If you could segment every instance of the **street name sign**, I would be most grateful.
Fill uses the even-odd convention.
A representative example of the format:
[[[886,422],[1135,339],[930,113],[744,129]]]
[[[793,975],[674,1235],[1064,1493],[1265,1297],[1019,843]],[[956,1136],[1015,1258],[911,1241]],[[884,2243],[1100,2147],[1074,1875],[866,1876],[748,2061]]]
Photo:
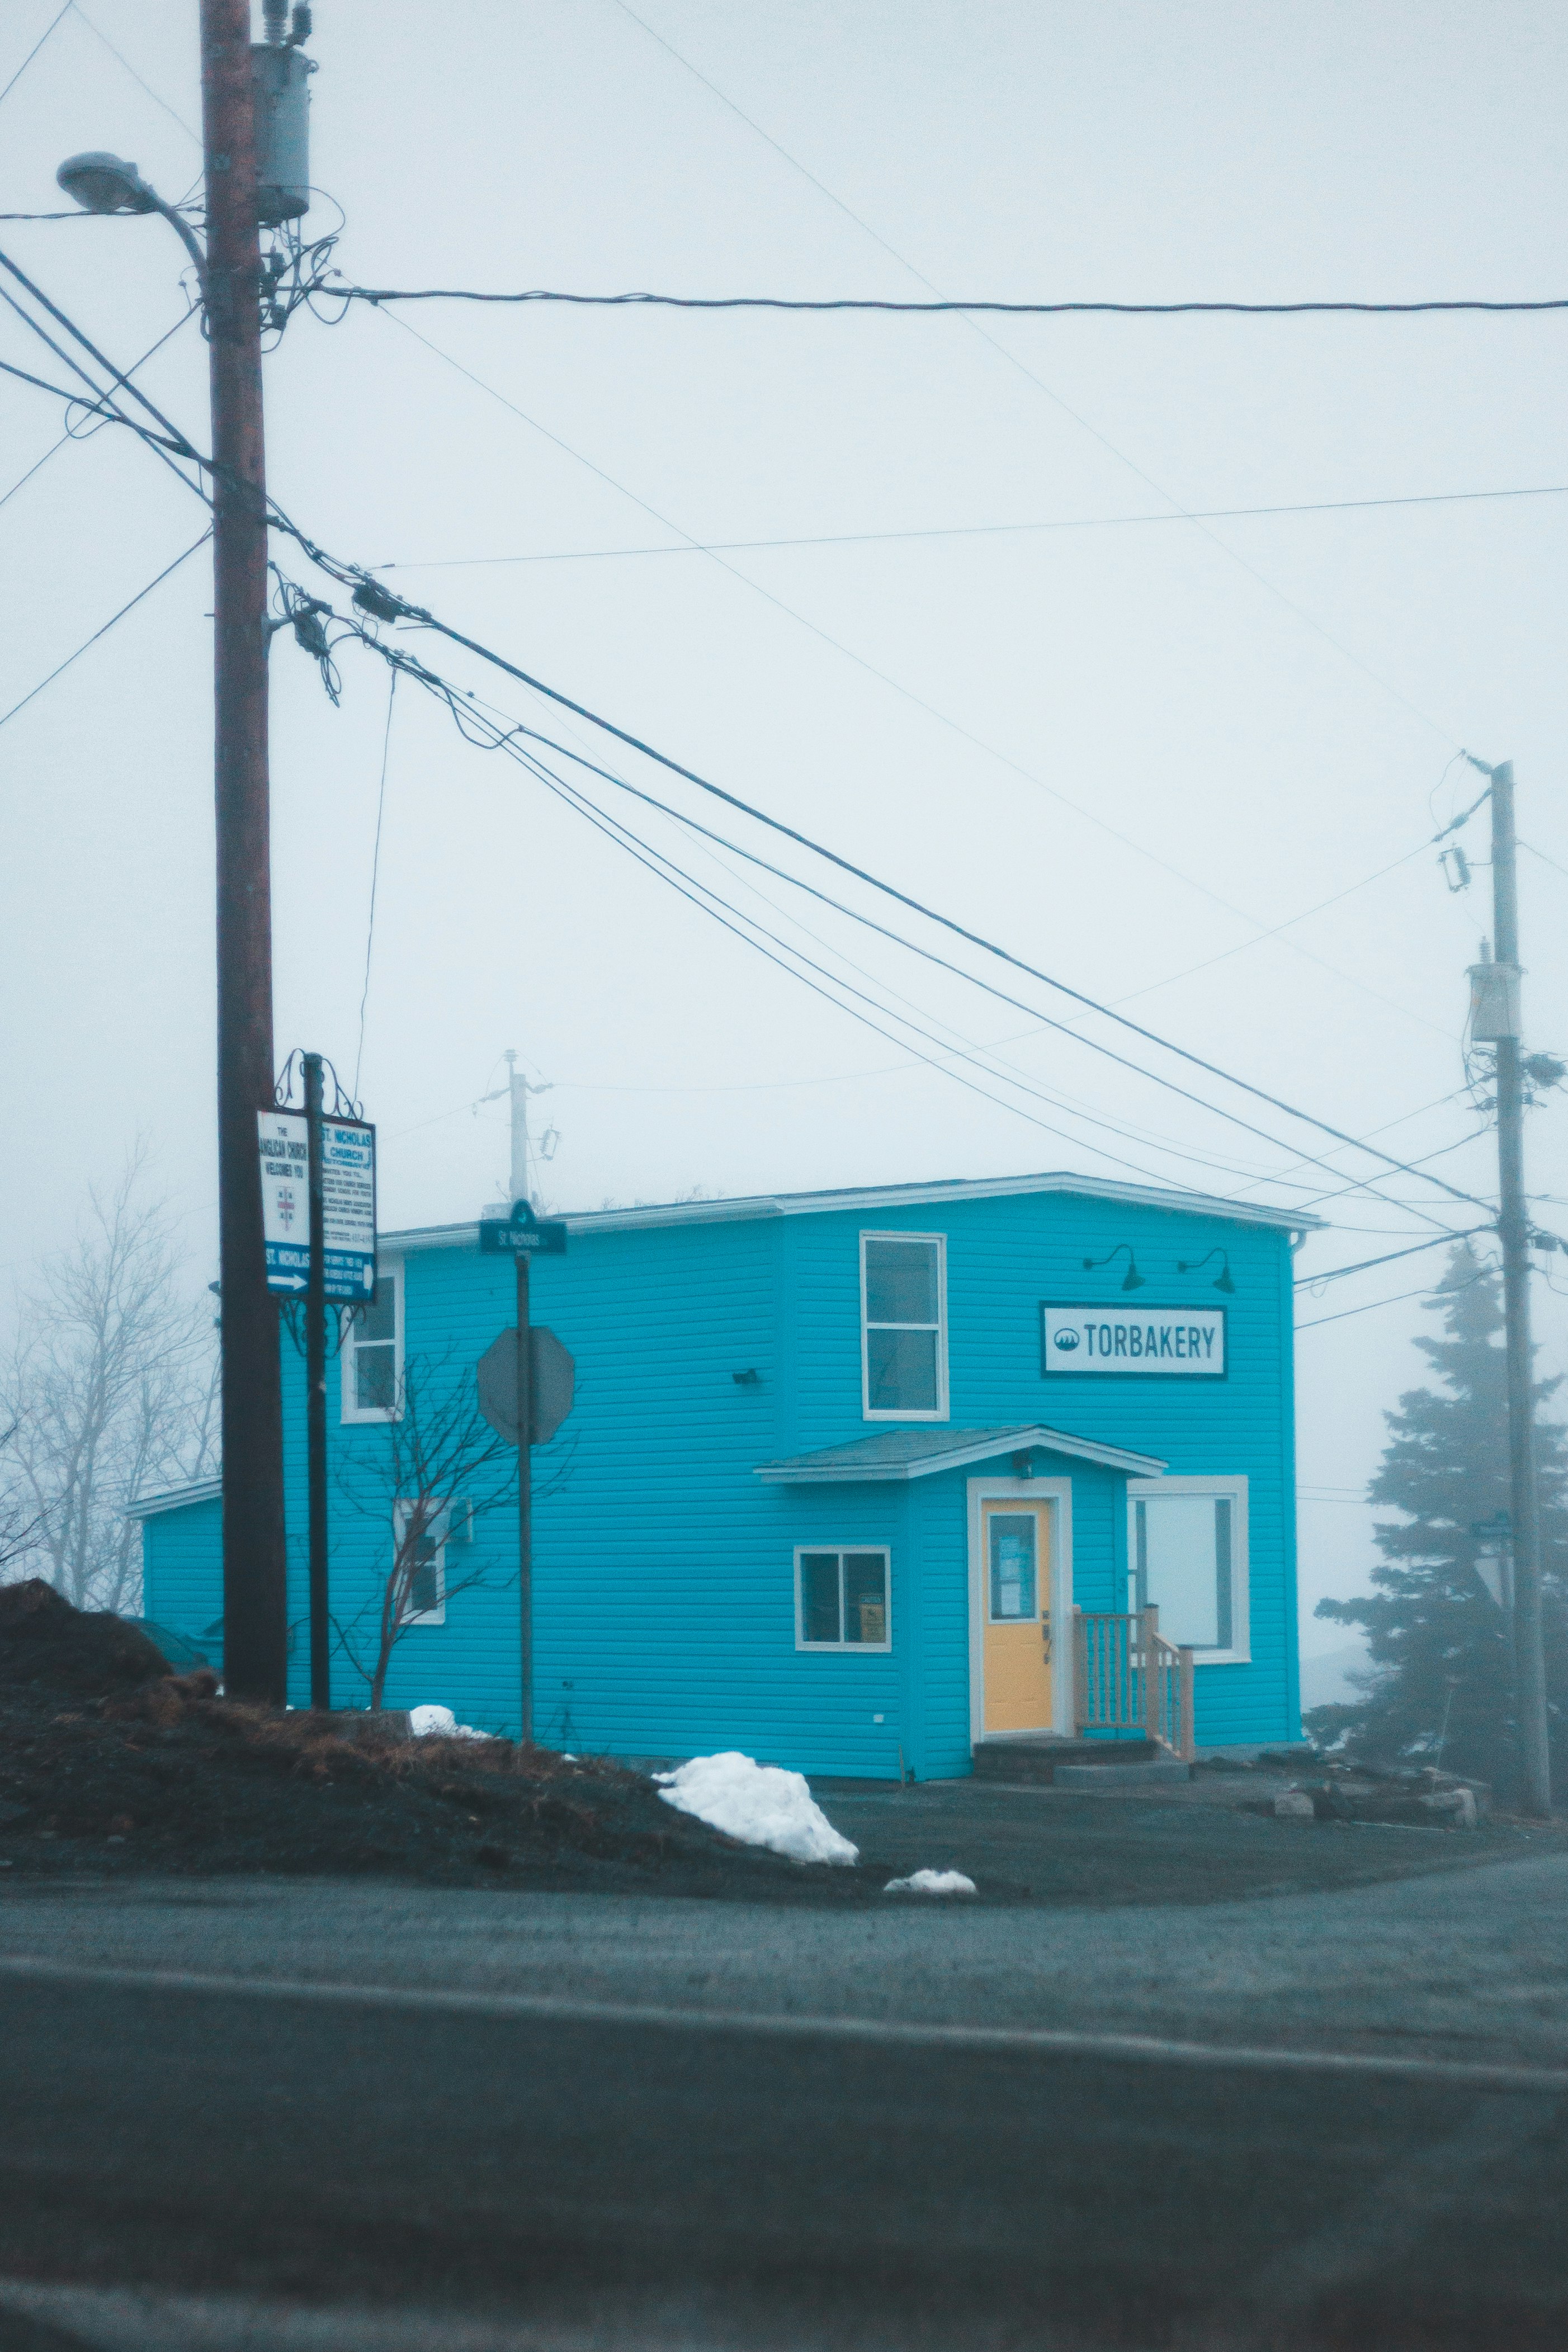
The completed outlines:
[[[1042,1373],[1047,1377],[1160,1377],[1223,1379],[1226,1372],[1226,1309],[1211,1307],[1059,1305],[1042,1303]]]
[[[539,1221],[528,1201],[518,1201],[508,1219],[480,1219],[479,1230],[480,1252],[513,1256],[558,1255],[566,1253],[567,1229],[563,1221]]]
[[[574,1359],[549,1327],[531,1326],[531,1443],[541,1446],[548,1442],[572,1410],[574,1395]],[[500,1334],[478,1361],[477,1379],[480,1410],[488,1423],[510,1444],[519,1443],[519,1415],[517,1391],[518,1332],[514,1327]]]
[[[308,1128],[304,1112],[270,1110],[258,1113],[267,1287],[280,1295],[304,1297],[310,1275],[309,1161]]]

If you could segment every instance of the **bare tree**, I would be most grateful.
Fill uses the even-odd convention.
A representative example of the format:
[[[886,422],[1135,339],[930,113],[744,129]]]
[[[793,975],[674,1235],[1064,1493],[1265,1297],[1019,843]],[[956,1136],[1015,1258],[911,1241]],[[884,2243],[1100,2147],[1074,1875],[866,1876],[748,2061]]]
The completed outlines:
[[[126,1507],[158,1487],[212,1474],[217,1454],[216,1349],[208,1305],[190,1293],[174,1218],[167,1203],[146,1193],[146,1150],[138,1147],[111,1193],[94,1191],[76,1241],[44,1262],[35,1286],[18,1299],[17,1339],[0,1375],[0,1416],[14,1426],[8,1450],[18,1505],[32,1521],[22,1552],[76,1605],[118,1612],[140,1601],[140,1533]]]
[[[37,1527],[37,1516],[30,1507],[30,1500],[15,1452],[21,1423],[14,1420],[7,1428],[0,1429],[0,1581],[4,1580],[8,1562],[25,1558],[33,1550]]]
[[[411,1357],[399,1384],[396,1412],[386,1420],[384,1443],[353,1446],[340,1472],[339,1485],[352,1505],[385,1532],[391,1546],[387,1565],[363,1607],[345,1623],[333,1618],[341,1647],[369,1687],[370,1710],[380,1711],[395,1647],[409,1628],[468,1588],[489,1580],[483,1563],[453,1577],[445,1568],[449,1549],[466,1549],[477,1522],[516,1497],[516,1449],[491,1429],[480,1412],[470,1367],[455,1368],[450,1356],[437,1361]]]

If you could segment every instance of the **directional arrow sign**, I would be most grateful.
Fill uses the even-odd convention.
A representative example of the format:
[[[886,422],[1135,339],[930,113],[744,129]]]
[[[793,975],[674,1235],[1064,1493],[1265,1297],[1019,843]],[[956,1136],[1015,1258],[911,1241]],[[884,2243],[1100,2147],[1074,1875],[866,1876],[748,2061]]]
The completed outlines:
[[[269,1110],[258,1113],[267,1282],[269,1291],[295,1294],[307,1288],[310,1266],[309,1151],[307,1119],[303,1112]]]
[[[531,1327],[531,1443],[539,1446],[548,1442],[572,1409],[574,1393],[574,1360],[549,1327]],[[517,1390],[517,1330],[513,1328],[502,1332],[479,1358],[477,1371],[479,1408],[489,1425],[511,1445],[520,1442]]]

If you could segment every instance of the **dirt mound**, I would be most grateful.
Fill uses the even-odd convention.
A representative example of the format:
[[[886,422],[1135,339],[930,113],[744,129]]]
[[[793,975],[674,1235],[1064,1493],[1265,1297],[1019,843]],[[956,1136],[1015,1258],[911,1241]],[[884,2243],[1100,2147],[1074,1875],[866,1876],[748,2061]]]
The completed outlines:
[[[79,1612],[49,1584],[37,1578],[0,1587],[0,1699],[21,1689],[91,1696],[134,1687],[171,1675],[170,1664],[142,1632],[112,1614]]]
[[[885,1871],[805,1865],[733,1841],[667,1805],[647,1777],[605,1759],[573,1759],[512,1741],[378,1737],[374,1720],[265,1708],[222,1698],[210,1671],[178,1675],[136,1629],[75,1611],[48,1587],[35,1584],[0,1591],[0,1869],[11,1885],[26,1875],[216,1873],[355,1874],[451,1885],[520,1885],[841,1903],[876,1899]]]

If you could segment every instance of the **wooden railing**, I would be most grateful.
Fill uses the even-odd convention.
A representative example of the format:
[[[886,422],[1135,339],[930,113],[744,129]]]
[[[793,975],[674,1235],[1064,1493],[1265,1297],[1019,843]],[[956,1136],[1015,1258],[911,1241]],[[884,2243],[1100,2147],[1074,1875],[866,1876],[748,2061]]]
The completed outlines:
[[[1080,1736],[1091,1730],[1139,1730],[1175,1756],[1189,1761],[1194,1752],[1193,1717],[1193,1649],[1171,1643],[1159,1632],[1156,1606],[1136,1613],[1074,1612],[1074,1692],[1076,1728]]]

